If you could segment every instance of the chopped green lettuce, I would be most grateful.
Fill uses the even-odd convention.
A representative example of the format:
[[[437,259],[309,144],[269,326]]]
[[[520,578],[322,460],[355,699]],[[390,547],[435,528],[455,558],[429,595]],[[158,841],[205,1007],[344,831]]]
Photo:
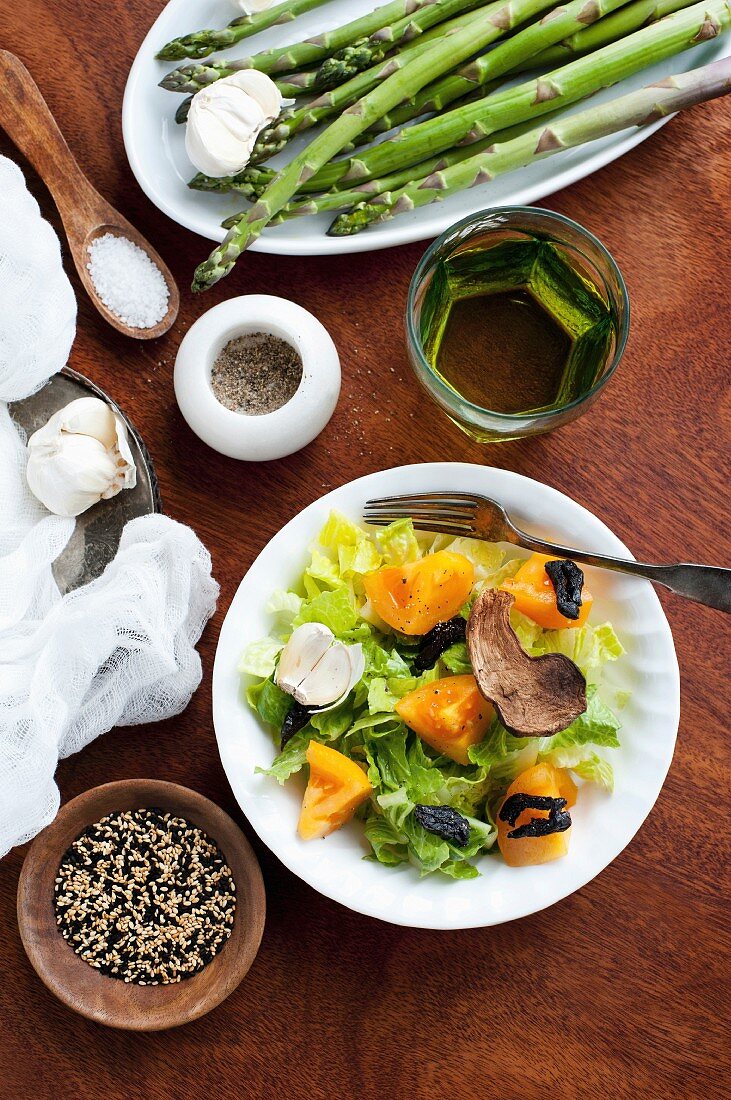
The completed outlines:
[[[611,794],[614,789],[614,775],[612,765],[593,752],[584,759],[574,764],[572,770],[585,781],[595,783]]]
[[[268,638],[252,642],[246,647],[238,667],[238,672],[258,677],[268,677],[272,675],[275,669],[278,656],[285,644],[272,639]]]
[[[293,621],[300,609],[303,601],[302,597],[293,592],[279,589],[273,592],[265,607],[265,611],[276,619],[278,625],[282,627],[291,627]]]
[[[328,627],[338,637],[347,632],[354,629],[358,621],[350,592],[346,587],[341,587],[331,591],[323,591],[310,600],[304,602],[293,622],[293,628],[307,622],[318,622]]]
[[[291,707],[292,703],[291,696],[282,691],[270,678],[252,686],[247,690],[247,698],[249,703],[259,714],[263,721],[280,731],[285,718]]]
[[[480,582],[492,575],[501,567],[504,557],[504,551],[496,544],[487,543],[477,539],[465,537],[458,537],[449,542],[444,548],[447,551],[460,554],[472,562],[474,568],[476,581]]]
[[[458,642],[450,647],[442,654],[440,659],[443,665],[454,675],[465,674],[472,672],[472,668],[467,649],[466,643],[462,642]]]
[[[376,537],[386,564],[392,566],[402,565],[417,560],[421,557],[421,551],[415,534],[413,522],[409,519],[401,519],[380,530]]]
[[[542,753],[589,744],[614,748],[619,747],[618,731],[622,726],[611,709],[600,698],[595,685],[590,685],[587,690],[587,710],[564,730],[543,741],[548,743],[547,749],[542,747]]]

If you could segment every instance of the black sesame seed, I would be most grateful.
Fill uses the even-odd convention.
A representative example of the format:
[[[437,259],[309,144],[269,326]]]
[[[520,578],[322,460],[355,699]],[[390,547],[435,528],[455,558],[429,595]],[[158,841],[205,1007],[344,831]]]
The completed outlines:
[[[54,883],[55,917],[61,935],[81,957],[102,974],[131,984],[154,985],[178,982],[199,972],[221,950],[231,933],[236,903],[233,876],[216,844],[198,828],[181,818],[153,808],[111,814],[86,828],[65,853]]]

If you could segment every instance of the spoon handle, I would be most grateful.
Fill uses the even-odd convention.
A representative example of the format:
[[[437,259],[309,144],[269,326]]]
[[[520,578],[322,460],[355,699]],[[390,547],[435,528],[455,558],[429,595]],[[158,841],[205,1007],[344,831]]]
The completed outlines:
[[[0,101],[0,125],[18,148],[28,159],[51,191],[69,236],[74,231],[81,233],[88,221],[86,217],[89,204],[99,206],[100,198],[88,182],[71,151],[38,87],[23,63],[10,51],[0,50],[0,86],[4,89]]]
[[[685,563],[665,565],[656,565],[591,553],[549,543],[515,529],[521,546],[532,551],[570,559],[584,564],[646,579],[653,583],[662,585],[679,595],[713,608],[731,613],[731,569],[719,567]]]

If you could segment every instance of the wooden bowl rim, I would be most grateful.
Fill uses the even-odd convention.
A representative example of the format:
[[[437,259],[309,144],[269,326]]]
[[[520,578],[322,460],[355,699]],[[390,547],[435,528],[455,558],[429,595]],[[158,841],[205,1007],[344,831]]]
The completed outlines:
[[[64,805],[53,822],[36,837],[24,861],[18,884],[17,913],[20,936],[29,960],[46,987],[63,1003],[86,1018],[106,1026],[135,1031],[161,1030],[181,1025],[203,1016],[229,996],[248,972],[258,951],[264,929],[266,898],[260,867],[252,848],[237,824],[216,804],[191,789],[163,780],[133,779],[107,783],[86,791]],[[102,975],[80,958],[58,932],[53,909],[53,885],[61,858],[69,845],[88,826],[110,812],[143,807],[174,811],[200,827],[219,845],[232,871],[236,886],[237,906],[231,937],[210,963],[194,977],[166,986],[141,986]]]

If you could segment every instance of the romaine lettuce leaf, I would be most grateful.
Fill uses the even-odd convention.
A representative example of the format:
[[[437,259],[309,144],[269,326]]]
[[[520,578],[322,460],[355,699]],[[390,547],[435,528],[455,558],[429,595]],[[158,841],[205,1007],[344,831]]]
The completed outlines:
[[[442,653],[440,660],[445,667],[454,675],[472,673],[472,667],[470,662],[466,643],[462,642],[457,642]]]
[[[302,597],[293,592],[279,589],[272,593],[265,607],[265,611],[275,617],[278,626],[283,628],[290,627],[302,604]]]
[[[316,596],[303,604],[293,622],[293,626],[298,626],[305,622],[319,622],[331,629],[336,636],[340,636],[345,633],[354,629],[358,621],[356,612],[353,606],[351,595],[347,587],[340,587],[333,591],[325,591]]]
[[[380,530],[376,536],[379,545],[385,562],[390,566],[400,565],[417,560],[421,557],[421,551],[414,530],[413,522],[409,519],[401,519]]]
[[[353,705],[349,699],[335,708],[314,714],[310,717],[310,725],[321,734],[320,740],[324,742],[332,742],[336,740],[349,730],[353,722]]]
[[[614,775],[612,765],[593,752],[587,758],[574,765],[572,769],[576,774],[586,781],[595,783],[611,794],[614,789]]]
[[[382,557],[374,543],[364,535],[355,545],[340,546],[338,550],[338,562],[341,577],[347,578],[357,575],[363,575],[378,569],[382,562]]]
[[[550,738],[542,739],[540,749],[542,756],[557,750],[589,744],[617,748],[620,744],[618,734],[621,724],[612,711],[601,699],[595,685],[589,685],[587,692],[587,710],[568,727]]]
[[[339,569],[338,564],[321,551],[315,544],[310,551],[311,560],[305,571],[305,575],[318,583],[321,589],[324,586],[331,589],[338,589],[344,585]]]
[[[279,731],[286,716],[292,704],[292,697],[280,689],[270,678],[248,688],[247,699],[249,703],[259,714],[264,721]]]
[[[482,581],[492,575],[501,567],[504,557],[504,552],[499,545],[467,537],[458,537],[449,542],[444,549],[450,552],[461,554],[473,563],[476,581]]]
[[[364,858],[374,858],[379,862],[387,865],[394,866],[408,861],[408,852],[407,845],[402,833],[391,824],[389,818],[373,810],[365,820],[364,829],[365,835],[372,848],[372,855]]]
[[[277,657],[284,647],[283,643],[270,638],[260,640],[249,643],[243,654],[238,667],[239,673],[260,677],[268,677],[272,675],[276,667]]]
[[[306,753],[310,741],[314,739],[319,740],[310,727],[306,726],[292,737],[283,750],[277,754],[269,768],[256,768],[256,773],[266,775],[276,779],[281,786],[293,775],[300,771],[306,763]]]
[[[552,652],[562,653],[571,659],[581,669],[587,680],[592,681],[595,673],[607,663],[619,659],[625,652],[611,624],[605,623],[598,626],[585,625],[577,628],[565,628],[560,630],[543,632],[537,644],[538,651],[543,653]]]

